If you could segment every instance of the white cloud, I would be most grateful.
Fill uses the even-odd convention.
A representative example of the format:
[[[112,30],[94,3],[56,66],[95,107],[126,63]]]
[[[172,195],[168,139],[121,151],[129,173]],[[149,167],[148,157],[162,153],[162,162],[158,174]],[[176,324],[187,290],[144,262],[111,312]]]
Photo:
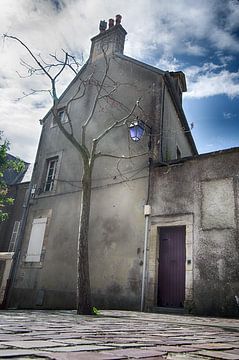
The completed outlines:
[[[177,71],[181,69],[181,65],[180,63],[175,57],[171,56],[163,56],[158,60],[154,66],[160,68],[161,70],[168,71]]]
[[[227,120],[238,118],[238,114],[228,112],[224,112],[223,115],[223,117]]]
[[[200,67],[194,67],[193,69],[191,68],[184,70],[186,74],[187,78],[188,86],[188,91],[185,95],[185,97],[196,98],[200,98],[224,94],[232,98],[239,96],[239,72],[234,72],[232,73],[227,70],[221,70],[218,72],[210,71],[210,70],[203,72]]]

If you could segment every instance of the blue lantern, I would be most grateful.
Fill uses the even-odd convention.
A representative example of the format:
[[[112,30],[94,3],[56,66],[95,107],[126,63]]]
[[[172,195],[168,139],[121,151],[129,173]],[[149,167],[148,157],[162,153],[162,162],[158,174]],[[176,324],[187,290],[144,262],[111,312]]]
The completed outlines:
[[[137,118],[129,125],[130,136],[133,141],[139,141],[142,137],[144,133],[145,129],[145,124]]]

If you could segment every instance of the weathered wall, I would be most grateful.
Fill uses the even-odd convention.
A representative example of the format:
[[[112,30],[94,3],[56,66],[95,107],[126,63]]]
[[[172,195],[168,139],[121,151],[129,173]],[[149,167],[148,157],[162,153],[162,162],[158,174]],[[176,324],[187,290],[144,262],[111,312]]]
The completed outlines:
[[[188,280],[191,288],[186,290],[187,308],[199,314],[219,314],[224,315],[239,314],[235,296],[239,296],[239,271],[238,204],[239,148],[203,155],[194,159],[168,166],[155,168],[153,177],[152,200],[153,211],[152,218],[152,224],[162,226],[183,224],[187,225],[186,244],[187,259],[191,259],[190,269],[185,265],[186,276],[192,277],[192,281]],[[150,274],[151,291],[156,290],[155,278]],[[187,216],[192,219],[187,224]],[[151,307],[153,304],[153,297],[151,297]],[[192,235],[189,233],[192,226]]]
[[[12,299],[12,305],[20,307],[75,308],[76,287],[76,249],[81,189],[81,162],[77,153],[62,135],[57,127],[52,126],[50,115],[44,126],[33,176],[33,182],[38,190],[43,188],[45,160],[59,154],[59,173],[55,190],[49,193],[40,192],[31,202],[26,230],[23,242],[21,259]],[[148,172],[148,155],[134,159],[118,161],[112,158],[98,159],[95,165],[91,209],[90,235],[89,239],[91,278],[94,305],[102,307],[123,308],[139,308],[140,294],[140,281],[142,265],[142,253],[144,234],[144,218],[143,209],[147,196]],[[122,84],[119,88],[116,95],[123,107],[111,102],[103,102],[102,107],[97,110],[88,131],[90,139],[116,119],[126,115],[131,109],[138,98],[143,96],[141,105],[147,114],[154,115],[152,104],[155,100],[151,91],[152,83],[157,83],[158,93],[160,93],[160,77],[139,67],[130,66],[120,59],[116,62],[112,61],[111,76]],[[138,143],[129,142],[127,126],[115,129],[100,146],[101,151],[117,155],[130,155],[147,152],[149,139],[146,135],[143,140]],[[27,263],[25,259],[33,219],[40,216],[48,218],[42,253],[41,263]],[[95,89],[90,88],[82,101],[72,105],[71,112],[76,136],[80,136],[80,123],[84,121],[91,110]],[[93,66],[99,66],[96,72],[97,76],[103,72],[103,59]],[[74,93],[75,84],[63,100],[63,105]],[[87,76],[92,70],[91,66],[83,75]]]
[[[22,184],[18,184],[9,186],[9,191],[8,193],[9,197],[15,198],[14,199],[14,204],[11,206],[7,206],[6,209],[9,215],[8,220],[0,224],[0,251],[3,252],[8,251],[9,242],[10,242],[13,229],[15,221],[21,221],[23,210],[23,205],[25,197],[26,192],[29,186],[29,183],[20,183]]]
[[[36,189],[36,196],[31,202],[27,224],[22,247],[21,258],[11,304],[19,307],[75,308],[76,278],[76,245],[80,206],[82,165],[80,157],[60,131],[53,123],[50,112],[45,120],[38,151],[32,183]],[[134,309],[139,309],[144,235],[144,220],[143,207],[146,202],[148,187],[148,163],[149,159],[148,146],[151,137],[147,133],[140,142],[135,143],[129,140],[129,133],[127,124],[109,133],[99,145],[99,150],[107,154],[130,156],[147,152],[147,154],[130,160],[110,158],[97,159],[94,168],[89,241],[91,282],[92,286],[93,304],[100,307]],[[90,149],[92,139],[117,120],[128,115],[139,98],[141,108],[137,108],[129,120],[133,121],[137,115],[152,128],[152,134],[158,134],[151,138],[152,148],[152,156],[155,161],[160,160],[160,128],[162,112],[162,73],[144,65],[120,56],[112,55],[108,74],[110,78],[106,81],[107,91],[115,89],[112,93],[114,99],[105,97],[101,100],[87,129],[87,145]],[[75,137],[81,138],[81,124],[85,122],[91,111],[98,89],[93,85],[87,85],[85,96],[71,103],[69,110]],[[94,79],[100,81],[104,77],[105,61],[103,56],[98,56],[94,62],[88,62],[84,69],[62,96],[59,108],[65,106],[76,93],[81,80]],[[39,217],[48,217],[40,263],[30,263],[25,261],[33,219]],[[46,160],[55,156],[59,156],[56,185],[51,192],[43,192],[43,185],[46,172]],[[166,122],[175,127],[178,121],[176,112],[170,112],[171,102],[166,98]],[[175,143],[171,141],[166,145],[175,159]],[[179,128],[181,143],[188,142]],[[185,154],[188,155],[188,150],[185,144]],[[69,123],[65,125],[69,129]]]

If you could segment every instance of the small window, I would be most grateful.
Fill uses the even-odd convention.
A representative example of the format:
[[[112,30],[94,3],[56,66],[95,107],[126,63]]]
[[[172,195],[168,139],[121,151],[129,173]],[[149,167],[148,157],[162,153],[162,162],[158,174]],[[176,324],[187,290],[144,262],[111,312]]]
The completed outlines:
[[[66,113],[65,108],[62,108],[58,110],[58,113],[57,113],[60,120],[63,125],[65,123],[69,121],[68,120]],[[52,126],[55,126],[56,124],[56,122],[54,118],[53,117]]]
[[[180,159],[181,159],[182,155],[181,157],[181,152],[178,146],[177,147],[177,151],[176,149],[177,153],[176,155],[177,157],[175,158]]]
[[[65,113],[64,109],[62,109],[58,111],[58,115],[62,124],[63,123],[65,122]]]
[[[47,165],[46,180],[44,186],[44,190],[45,192],[50,191],[52,191],[54,187],[54,185],[56,174],[57,169],[58,157],[55,157],[47,160]]]

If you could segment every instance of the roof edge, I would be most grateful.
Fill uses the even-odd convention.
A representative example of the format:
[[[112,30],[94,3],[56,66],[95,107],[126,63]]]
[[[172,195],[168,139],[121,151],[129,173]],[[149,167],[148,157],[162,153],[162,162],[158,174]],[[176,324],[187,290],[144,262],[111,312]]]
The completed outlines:
[[[166,162],[155,162],[152,164],[154,168],[159,167],[163,167],[173,165],[179,165],[189,161],[195,160],[199,160],[205,158],[213,157],[225,154],[235,153],[239,153],[239,147],[233,147],[231,148],[218,150],[216,151],[206,153],[198,154],[192,156],[184,157],[180,159],[170,160],[172,161]]]
[[[116,56],[123,59],[124,60],[131,62],[139,66],[146,68],[146,69],[157,73],[163,75],[165,74],[165,71],[162,70],[151,65],[149,65],[145,63],[130,57],[123,54],[117,53],[115,53]]]

